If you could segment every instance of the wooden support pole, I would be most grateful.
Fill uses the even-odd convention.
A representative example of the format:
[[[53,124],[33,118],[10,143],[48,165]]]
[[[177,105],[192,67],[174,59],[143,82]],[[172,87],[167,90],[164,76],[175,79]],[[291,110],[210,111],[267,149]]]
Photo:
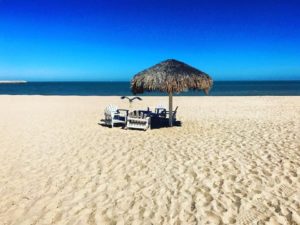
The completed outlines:
[[[171,91],[169,94],[169,126],[172,127],[173,125],[173,110],[172,112],[173,106],[173,101],[172,103],[173,94]]]

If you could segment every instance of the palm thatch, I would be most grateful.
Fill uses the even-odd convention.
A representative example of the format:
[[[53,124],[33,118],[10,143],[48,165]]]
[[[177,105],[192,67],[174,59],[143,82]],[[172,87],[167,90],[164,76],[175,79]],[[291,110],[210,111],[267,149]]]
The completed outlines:
[[[177,93],[188,90],[203,90],[207,95],[213,84],[213,81],[209,75],[182,62],[173,59],[169,59],[153,66],[135,75],[131,82],[131,89],[134,94],[142,93],[145,91],[157,91],[169,93]]]
[[[156,91],[165,92],[169,94],[169,125],[172,126],[173,120],[173,110],[172,112],[173,104],[173,93],[178,93],[187,90],[203,90],[207,95],[213,84],[213,81],[210,76],[205,73],[182,62],[173,59],[169,59],[153,66],[135,75],[131,82],[131,89],[134,94],[142,93],[145,91]]]

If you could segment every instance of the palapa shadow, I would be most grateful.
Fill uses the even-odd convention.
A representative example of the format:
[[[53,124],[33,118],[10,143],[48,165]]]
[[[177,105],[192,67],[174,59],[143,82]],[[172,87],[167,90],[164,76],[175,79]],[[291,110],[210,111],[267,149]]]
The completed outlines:
[[[169,119],[167,118],[162,118],[158,117],[158,118],[155,117],[151,119],[151,129],[157,129],[161,128],[170,127],[169,124]],[[182,126],[182,122],[180,121],[174,121],[173,124],[173,126],[177,127],[181,127]]]
[[[169,122],[168,118],[152,118],[151,121],[151,129],[157,129],[169,127]],[[101,119],[99,123],[98,121],[98,125],[102,126],[103,127],[107,127],[111,128],[111,127],[105,124],[105,120],[103,119]],[[175,121],[173,124],[174,127],[180,127],[182,126],[182,122],[180,121]],[[115,124],[114,127],[122,127],[124,130],[125,126],[122,124]]]

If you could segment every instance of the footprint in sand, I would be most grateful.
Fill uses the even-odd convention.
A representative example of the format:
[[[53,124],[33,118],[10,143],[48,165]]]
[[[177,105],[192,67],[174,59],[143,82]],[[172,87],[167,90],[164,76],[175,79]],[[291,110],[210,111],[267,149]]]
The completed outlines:
[[[242,210],[239,214],[237,218],[237,224],[240,225],[249,225],[256,224],[261,221],[265,219],[271,215],[271,213],[268,209],[268,207],[264,204],[263,204],[262,200],[258,199],[250,203],[250,208]]]
[[[265,218],[263,214],[256,210],[252,208],[252,209],[247,210],[240,213],[237,218],[237,224],[242,225],[249,225],[256,224],[260,221]]]
[[[285,185],[286,184],[282,184],[278,187],[277,187],[273,193],[276,195],[280,195],[279,196],[284,198],[288,198],[292,196],[297,193],[296,189],[291,186]]]

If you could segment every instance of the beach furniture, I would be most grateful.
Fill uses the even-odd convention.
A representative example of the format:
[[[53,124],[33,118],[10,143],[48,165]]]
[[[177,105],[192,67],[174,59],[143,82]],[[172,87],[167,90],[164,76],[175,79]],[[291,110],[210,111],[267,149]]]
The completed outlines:
[[[141,111],[134,111],[128,114],[126,126],[126,128],[131,129],[138,129],[147,130],[148,128],[151,129],[151,112],[149,111],[145,111],[139,110]]]
[[[155,116],[162,118],[166,118],[166,111],[167,111],[165,106],[161,105],[157,105],[155,109]]]
[[[155,109],[155,116],[161,118],[168,118],[170,117],[170,113],[168,112],[171,112],[165,109],[167,108],[162,105],[158,105]],[[172,110],[172,121],[174,122],[176,121],[176,117],[178,106],[177,106],[173,112]]]
[[[122,109],[118,109],[118,107],[114,105],[110,105],[106,107],[104,111],[105,117],[105,125],[109,126],[114,127],[114,124],[123,124],[125,127],[127,120],[128,110]]]
[[[172,116],[172,121],[173,123],[176,122],[176,117],[178,106],[177,106],[174,111],[173,110],[171,115],[170,113],[170,111],[166,111],[166,117],[170,118],[170,116]]]

